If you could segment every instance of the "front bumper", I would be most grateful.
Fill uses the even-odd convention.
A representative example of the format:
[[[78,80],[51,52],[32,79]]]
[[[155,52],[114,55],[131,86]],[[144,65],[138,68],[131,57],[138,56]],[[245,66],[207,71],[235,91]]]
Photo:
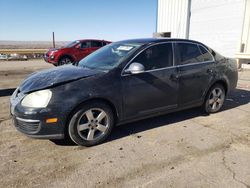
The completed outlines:
[[[50,59],[50,58],[46,53],[43,57],[44,61],[48,63],[54,64],[58,64],[57,63],[55,60],[55,58],[52,59],[54,60]]]
[[[18,88],[13,94],[11,98],[10,105],[11,112],[10,112],[16,129],[20,132],[30,137],[36,138],[51,139],[63,139],[64,137],[64,132],[65,118],[62,113],[54,113],[54,111],[50,107],[38,109],[36,108],[31,108],[23,107],[20,103],[24,96],[18,96],[17,92]],[[49,118],[56,118],[59,120],[55,123],[47,123],[45,120]]]
[[[49,126],[43,123],[39,120],[29,119],[25,119],[17,117],[13,115],[12,114],[12,118],[15,126],[18,131],[28,136],[33,138],[44,139],[63,139],[64,137],[64,133],[60,130],[57,129],[59,128],[51,127],[52,126],[59,126],[55,124],[53,125],[49,125]]]

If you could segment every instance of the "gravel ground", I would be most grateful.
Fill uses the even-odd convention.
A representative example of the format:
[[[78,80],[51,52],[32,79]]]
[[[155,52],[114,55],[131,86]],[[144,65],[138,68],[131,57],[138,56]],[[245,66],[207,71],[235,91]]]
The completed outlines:
[[[1,95],[0,100],[0,187],[214,187],[250,187],[250,71],[244,71],[239,73],[240,78],[237,90],[228,97],[221,112],[207,116],[201,113],[199,109],[193,109],[132,123],[115,128],[111,138],[103,144],[87,148],[61,142],[55,143],[48,140],[37,140],[28,138],[15,130],[9,116],[9,96]],[[30,61],[26,62],[0,62],[0,89],[15,88],[26,75],[37,70],[54,67],[41,61],[35,62]]]

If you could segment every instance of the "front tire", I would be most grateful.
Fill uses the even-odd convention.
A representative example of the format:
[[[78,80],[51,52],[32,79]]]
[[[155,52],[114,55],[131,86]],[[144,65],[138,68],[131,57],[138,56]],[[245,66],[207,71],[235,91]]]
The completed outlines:
[[[69,57],[66,56],[61,58],[60,59],[58,63],[58,67],[59,66],[67,64],[73,63],[72,59]]]
[[[114,118],[113,113],[110,107],[104,103],[94,102],[86,104],[80,106],[73,114],[69,123],[68,131],[69,133],[70,138],[77,144],[83,146],[91,146],[96,145],[101,143],[110,135],[114,125]]]
[[[219,111],[223,105],[225,100],[225,88],[220,84],[216,84],[212,87],[211,87],[205,99],[203,107],[205,112],[209,114],[211,113],[215,113]]]

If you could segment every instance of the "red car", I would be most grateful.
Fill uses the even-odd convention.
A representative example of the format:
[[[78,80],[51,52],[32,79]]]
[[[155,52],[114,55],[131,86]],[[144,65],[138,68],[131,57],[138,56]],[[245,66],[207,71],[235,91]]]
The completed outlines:
[[[100,40],[86,39],[84,39],[86,40],[78,40],[74,41],[63,47],[59,49],[50,49],[45,53],[44,58],[46,62],[51,63],[56,66],[66,64],[77,62],[96,50],[112,42],[108,41]]]

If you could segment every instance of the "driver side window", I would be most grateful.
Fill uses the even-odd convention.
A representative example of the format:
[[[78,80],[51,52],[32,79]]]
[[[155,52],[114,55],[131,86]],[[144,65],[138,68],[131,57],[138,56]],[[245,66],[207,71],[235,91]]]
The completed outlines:
[[[166,43],[164,44],[158,44],[148,48],[145,50],[135,58],[133,62],[136,62],[141,64],[145,67],[145,71],[150,70],[158,69],[168,67],[173,66],[173,58],[172,47],[172,43]]]
[[[89,42],[81,42],[80,47],[82,49],[90,47],[89,46]]]

